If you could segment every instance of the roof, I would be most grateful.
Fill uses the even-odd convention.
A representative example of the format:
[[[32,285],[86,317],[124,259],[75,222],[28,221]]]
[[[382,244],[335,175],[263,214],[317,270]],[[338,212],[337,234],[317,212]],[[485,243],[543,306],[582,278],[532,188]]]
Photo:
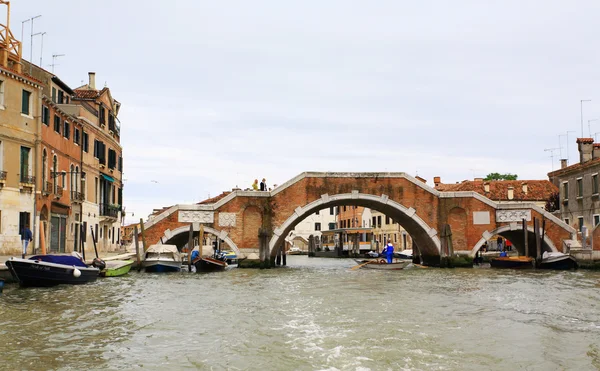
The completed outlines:
[[[231,193],[230,191],[224,191],[223,193],[215,197],[207,199],[198,203],[199,204],[211,204],[217,202]]]
[[[74,99],[87,99],[94,100],[98,98],[106,88],[103,89],[99,91],[97,90],[82,90],[78,89],[74,90]]]
[[[600,158],[596,158],[583,163],[577,161],[577,163],[561,169],[556,170],[547,174],[551,178],[556,176],[560,176],[568,173],[581,171],[587,168],[595,166],[600,165]]]
[[[553,193],[558,192],[558,188],[548,180],[518,180],[512,181],[504,180],[502,181],[464,181],[460,183],[452,184],[439,184],[435,187],[438,191],[447,192],[474,191],[492,200],[509,201],[534,201],[547,200]],[[513,199],[508,199],[508,191],[509,187],[513,187]],[[489,183],[489,192],[485,192],[485,185]],[[523,184],[527,184],[527,194],[523,190]]]

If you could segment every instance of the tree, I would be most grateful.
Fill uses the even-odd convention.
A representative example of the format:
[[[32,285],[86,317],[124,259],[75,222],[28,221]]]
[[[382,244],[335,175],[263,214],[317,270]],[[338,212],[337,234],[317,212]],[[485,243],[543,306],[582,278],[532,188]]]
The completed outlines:
[[[545,210],[549,212],[553,212],[557,210],[559,210],[560,206],[559,202],[560,202],[559,192],[557,191],[558,192],[553,192],[546,201]]]
[[[497,173],[489,173],[484,180],[486,181],[495,180],[517,180],[518,176],[517,174],[509,174],[511,173],[502,174],[495,172]]]

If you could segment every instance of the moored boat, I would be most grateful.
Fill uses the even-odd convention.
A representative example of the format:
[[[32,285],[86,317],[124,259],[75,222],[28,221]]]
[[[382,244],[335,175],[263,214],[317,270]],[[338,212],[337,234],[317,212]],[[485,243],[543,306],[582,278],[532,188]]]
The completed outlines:
[[[404,250],[397,253],[397,257],[400,259],[413,259],[413,250],[412,250],[406,249],[408,250]]]
[[[87,266],[83,261],[76,257],[63,255],[38,255],[28,259],[12,258],[6,261],[6,265],[15,279],[22,286],[39,286],[37,287],[53,286],[61,284],[83,284],[95,281],[99,274],[99,268]]]
[[[406,260],[396,261],[398,262],[387,263],[386,259],[363,260],[355,259],[355,261],[361,268],[381,270],[399,270],[403,269],[408,266],[411,262]]]
[[[115,260],[111,261],[106,261],[105,263],[106,267],[100,272],[100,277],[114,277],[121,276],[127,274],[130,270],[134,262],[133,260]]]
[[[223,271],[228,265],[226,261],[210,257],[200,257],[192,261],[195,267],[197,272],[208,272]]]
[[[142,261],[142,265],[146,272],[177,272],[181,270],[182,261],[181,254],[176,245],[167,245],[157,244],[155,245],[151,245],[144,254],[144,260]]]
[[[508,256],[504,257],[498,257],[490,259],[490,266],[493,268],[523,269],[534,268],[534,259],[530,257],[520,256],[513,256],[509,257]]]
[[[543,269],[567,270],[574,269],[578,268],[578,264],[577,260],[573,257],[569,255],[559,252],[544,252],[541,260],[538,265],[538,268]]]

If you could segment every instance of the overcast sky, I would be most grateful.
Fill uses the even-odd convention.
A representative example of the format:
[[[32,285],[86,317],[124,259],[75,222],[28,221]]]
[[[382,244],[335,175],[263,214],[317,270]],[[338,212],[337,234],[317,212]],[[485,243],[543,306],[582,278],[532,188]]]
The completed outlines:
[[[256,178],[266,177],[269,185],[282,183],[304,171],[401,171],[426,178],[431,185],[433,176],[441,176],[443,182],[455,182],[496,172],[517,173],[520,179],[547,179],[547,173],[558,166],[559,149],[552,165],[549,148],[558,148],[561,133],[562,156],[566,157],[568,131],[571,164],[578,159],[575,138],[581,135],[580,99],[593,99],[583,105],[584,134],[588,136],[588,120],[600,118],[600,1],[395,1],[307,0],[303,1],[105,0],[12,0],[11,30],[20,39],[22,21],[40,14],[34,23],[34,32],[45,32],[43,66],[51,70],[52,54],[66,54],[56,59],[55,73],[73,88],[87,82],[87,71],[95,71],[99,88],[106,84],[122,106],[120,115],[124,165],[124,205],[128,211],[127,222],[145,218],[152,209],[177,203],[197,202],[238,185],[245,189]],[[30,23],[25,24],[24,56],[30,57]],[[33,61],[40,63],[41,39],[34,37]],[[592,134],[600,131],[600,121],[590,123]]]

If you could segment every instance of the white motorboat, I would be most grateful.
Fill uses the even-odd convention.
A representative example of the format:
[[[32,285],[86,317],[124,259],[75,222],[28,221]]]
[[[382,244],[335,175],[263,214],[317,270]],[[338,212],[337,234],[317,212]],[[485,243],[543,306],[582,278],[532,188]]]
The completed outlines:
[[[411,249],[407,249],[398,253],[398,258],[401,259],[413,259],[413,250]]]
[[[145,253],[142,265],[146,272],[175,272],[181,270],[182,260],[181,254],[176,245],[167,245],[157,244],[155,245],[151,245]]]

